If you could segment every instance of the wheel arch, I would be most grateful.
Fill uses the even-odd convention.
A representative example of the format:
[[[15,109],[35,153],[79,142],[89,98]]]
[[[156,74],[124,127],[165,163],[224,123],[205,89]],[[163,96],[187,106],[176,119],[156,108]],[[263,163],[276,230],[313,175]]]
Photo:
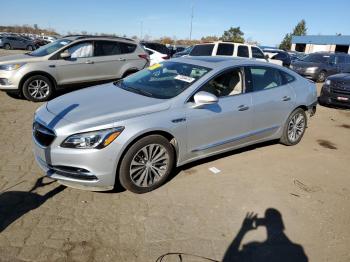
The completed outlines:
[[[50,74],[44,71],[33,71],[24,75],[21,79],[19,83],[19,86],[20,92],[23,92],[23,85],[25,81],[29,78],[33,76],[39,75],[47,77],[52,83],[55,90],[57,87],[57,83],[55,78]]]
[[[122,79],[123,78],[131,74],[135,73],[139,71],[139,69],[135,67],[131,68],[129,68],[125,71],[124,72],[122,75]]]
[[[174,158],[175,167],[176,165],[179,153],[178,143],[174,135],[167,131],[163,130],[151,130],[137,135],[130,140],[124,148],[123,151],[118,160],[116,168],[116,182],[118,178],[119,180],[119,170],[121,162],[122,161],[124,156],[131,146],[141,139],[148,136],[153,135],[159,135],[165,137],[169,142],[172,146],[174,150],[175,160]]]

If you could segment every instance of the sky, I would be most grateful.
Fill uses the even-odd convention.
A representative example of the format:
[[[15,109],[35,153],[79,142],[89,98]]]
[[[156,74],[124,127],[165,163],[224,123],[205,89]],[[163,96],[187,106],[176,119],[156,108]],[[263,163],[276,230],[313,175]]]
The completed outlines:
[[[203,36],[213,35],[220,36],[229,28],[239,26],[244,33],[244,37],[258,42],[263,45],[275,46],[280,43],[286,33],[290,32],[301,19],[305,19],[309,34],[335,35],[337,33],[350,36],[350,0],[336,0],[330,1],[318,0],[267,0],[263,1],[255,0],[244,1],[228,0],[181,0],[165,1],[155,0],[151,1],[129,0],[63,0],[56,1],[46,0],[27,1],[23,0],[12,0],[10,1],[1,1],[0,6],[1,13],[0,18],[0,25],[8,25],[37,24],[42,28],[52,28],[62,35],[72,32],[86,31],[90,33],[115,33],[119,35],[126,35],[130,37],[134,35],[140,36],[142,31],[143,35],[150,35],[153,39],[166,36],[175,37],[179,39],[188,39],[190,34],[191,8],[192,4],[194,13],[192,39],[199,39]]]

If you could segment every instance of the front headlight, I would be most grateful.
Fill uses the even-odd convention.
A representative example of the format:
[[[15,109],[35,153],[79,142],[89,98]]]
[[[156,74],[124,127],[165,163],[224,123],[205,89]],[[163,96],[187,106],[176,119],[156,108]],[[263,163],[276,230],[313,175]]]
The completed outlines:
[[[24,63],[18,63],[14,64],[10,64],[0,65],[0,70],[10,71],[19,69],[21,67],[26,64]]]
[[[308,67],[310,68],[306,68],[306,72],[313,73],[315,73],[317,71],[318,67]]]
[[[70,136],[66,139],[64,141],[61,145],[61,147],[69,148],[86,149],[100,149],[104,148],[110,144],[121,134],[125,127],[117,127],[119,128],[114,128],[95,131],[75,134]]]
[[[331,84],[331,80],[326,80],[325,83],[325,85],[330,86]]]

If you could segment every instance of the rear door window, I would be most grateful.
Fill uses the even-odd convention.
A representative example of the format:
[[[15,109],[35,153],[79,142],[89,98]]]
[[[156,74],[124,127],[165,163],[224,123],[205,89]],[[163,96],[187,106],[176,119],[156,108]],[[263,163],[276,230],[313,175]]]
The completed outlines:
[[[252,89],[254,92],[259,91],[265,90],[277,87],[282,85],[285,84],[282,77],[280,70],[274,68],[268,67],[250,67],[248,68],[252,83]]]
[[[190,53],[191,56],[210,56],[212,55],[213,47],[214,49],[214,44],[205,44],[203,45],[198,45],[194,46],[194,47]]]
[[[232,56],[234,51],[234,46],[233,44],[229,44],[221,43],[218,45],[217,54],[217,55],[228,56]]]
[[[249,51],[248,46],[241,45],[239,46],[238,47],[237,52],[237,56],[242,57],[248,57],[249,59]]]
[[[97,56],[107,56],[118,55],[122,54],[122,52],[121,47],[119,43],[115,41],[95,41],[94,51],[94,55]]]

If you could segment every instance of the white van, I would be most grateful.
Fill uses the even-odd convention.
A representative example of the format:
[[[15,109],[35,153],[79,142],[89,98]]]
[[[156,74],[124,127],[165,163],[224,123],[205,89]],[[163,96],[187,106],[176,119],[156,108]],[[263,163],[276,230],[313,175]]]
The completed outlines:
[[[262,50],[258,47],[253,45],[238,43],[219,41],[216,42],[199,44],[194,46],[189,55],[190,56],[226,56],[239,57],[252,58],[261,61],[270,62],[281,65],[278,60],[271,60],[265,56]]]

